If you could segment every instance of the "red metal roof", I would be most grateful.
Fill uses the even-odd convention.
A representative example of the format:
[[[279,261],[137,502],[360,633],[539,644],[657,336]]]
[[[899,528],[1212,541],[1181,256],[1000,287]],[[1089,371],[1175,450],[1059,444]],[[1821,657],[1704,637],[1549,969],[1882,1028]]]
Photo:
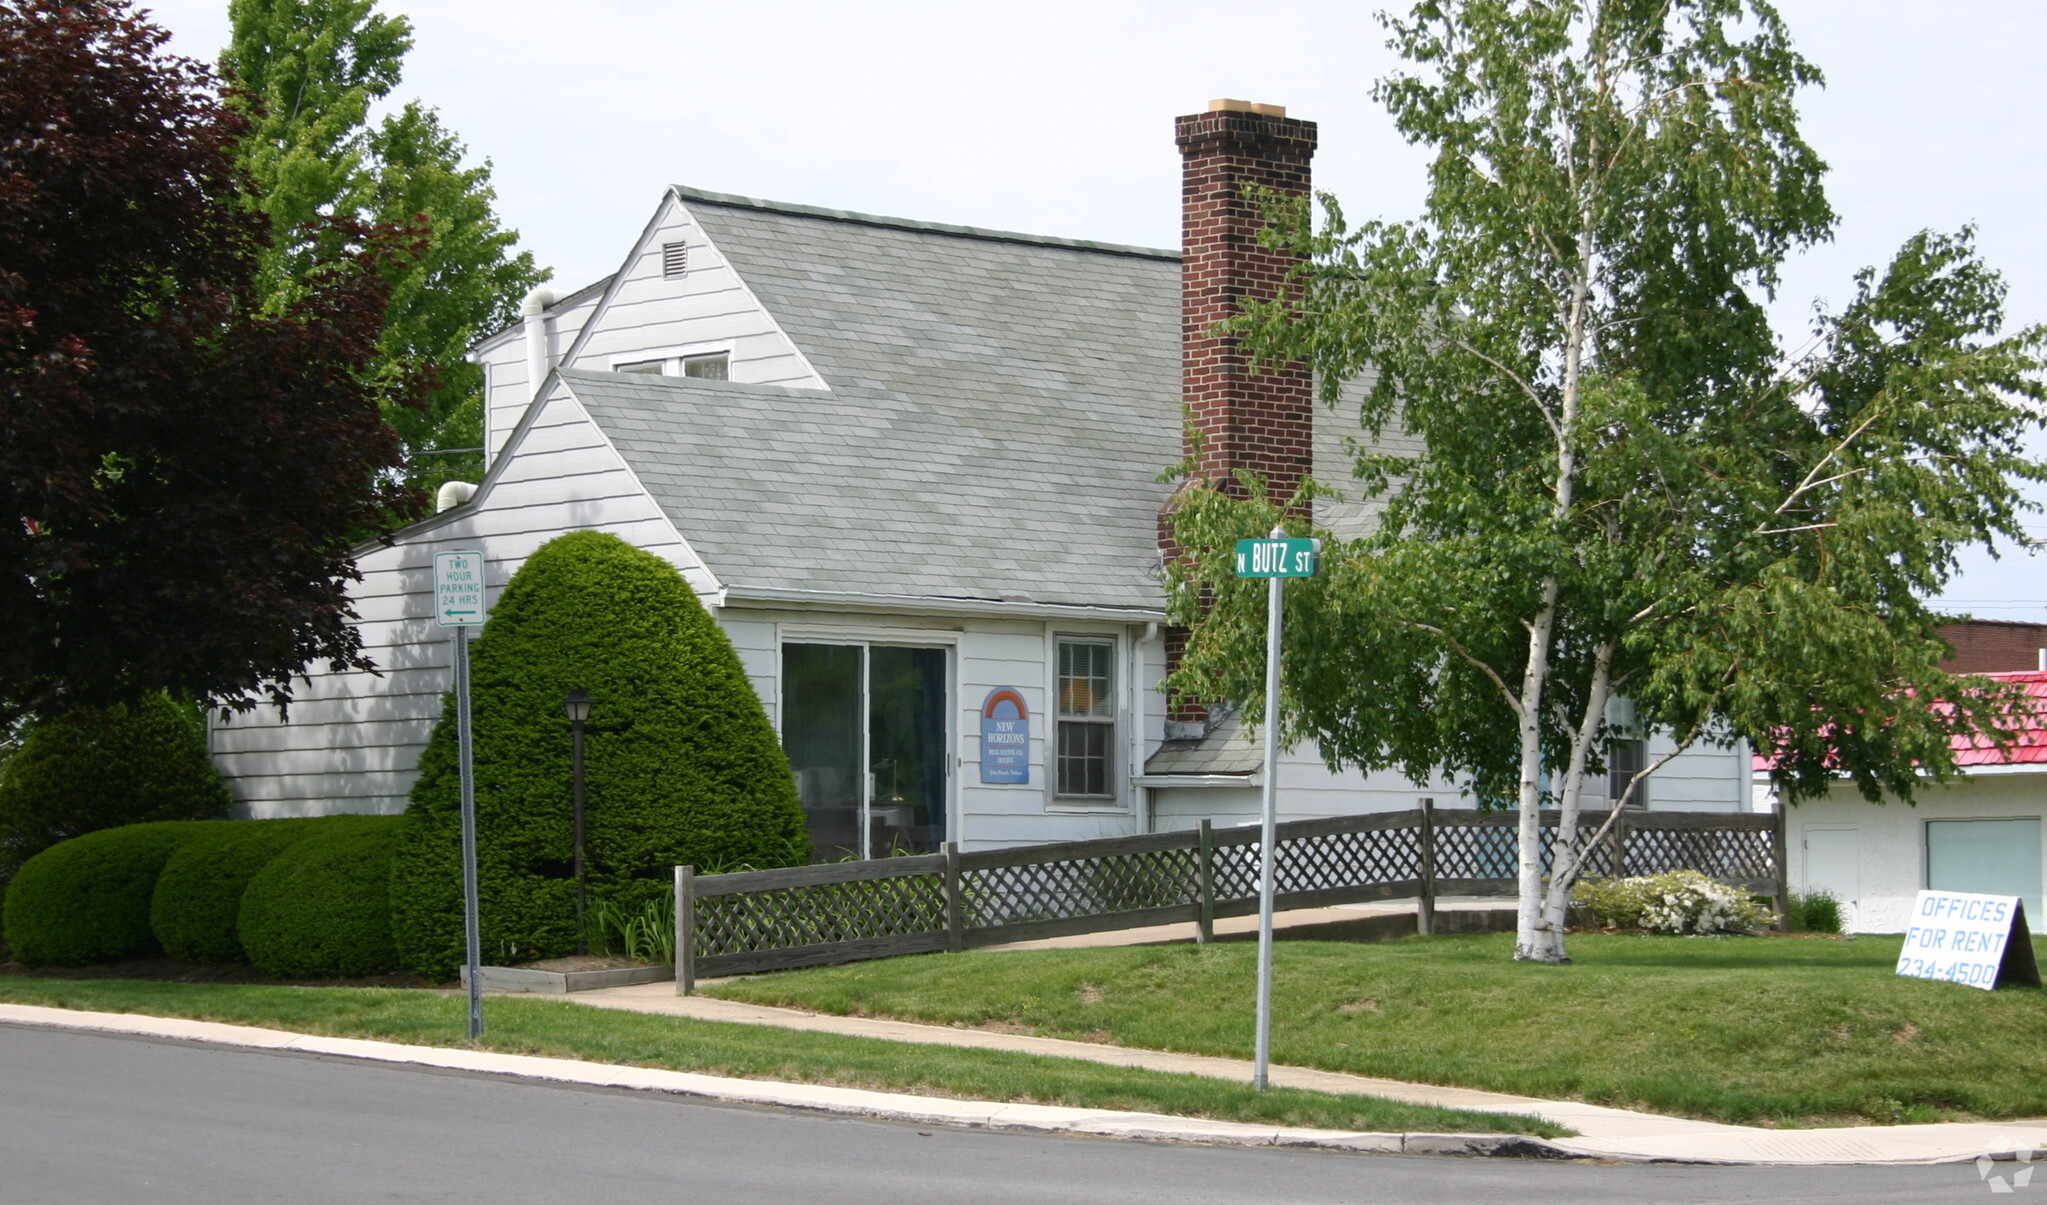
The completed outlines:
[[[1957,766],[1972,766],[2038,764],[2047,765],[2047,672],[2025,671],[1992,673],[1980,675],[1995,681],[2020,684],[2032,705],[2030,710],[2021,710],[2012,717],[2017,736],[2001,753],[1989,741],[1973,737],[1957,737],[1950,739]],[[1752,756],[1752,769],[1758,773],[1770,771],[1775,758],[1758,752]]]
[[[1985,740],[1957,737],[1952,743],[1958,765],[2047,764],[2047,672],[2026,671],[1987,674],[1983,676],[2002,682],[2022,684],[2033,705],[2030,713],[2022,712],[2014,717],[2017,735],[2012,745],[2000,753]]]

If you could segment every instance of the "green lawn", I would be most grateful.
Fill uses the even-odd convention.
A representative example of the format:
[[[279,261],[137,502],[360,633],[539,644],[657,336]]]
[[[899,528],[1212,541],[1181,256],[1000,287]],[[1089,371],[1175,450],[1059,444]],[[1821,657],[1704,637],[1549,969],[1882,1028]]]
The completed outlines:
[[[1063,1059],[945,1048],[621,1012],[544,999],[493,996],[486,1000],[485,1048],[506,1053],[546,1055],[738,1077],[825,1084],[960,1098],[1065,1105],[1346,1130],[1520,1133],[1557,1137],[1571,1132],[1533,1118],[1411,1106],[1365,1097],[1279,1089],[1260,1095],[1246,1086],[1199,1077],[1116,1068]],[[466,995],[410,989],[226,985],[114,979],[80,980],[0,976],[0,1002],[253,1024],[305,1033],[466,1047]]]
[[[1281,942],[1276,947],[1274,1060],[1283,1063],[1755,1124],[1823,1125],[2047,1116],[2047,994],[2030,988],[1986,992],[1892,975],[1901,939],[1679,938],[1632,935],[1574,935],[1568,967],[1513,963],[1510,934],[1356,944]],[[820,1011],[1005,1028],[1130,1046],[1242,1057],[1251,1056],[1255,946],[1222,944],[924,956],[784,973],[708,987],[709,995]]]

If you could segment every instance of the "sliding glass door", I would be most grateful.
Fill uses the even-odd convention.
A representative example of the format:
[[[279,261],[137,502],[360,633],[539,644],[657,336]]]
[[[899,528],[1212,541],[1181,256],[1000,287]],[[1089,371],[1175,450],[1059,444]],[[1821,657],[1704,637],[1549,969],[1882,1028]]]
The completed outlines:
[[[816,858],[822,860],[934,851],[947,839],[947,650],[943,648],[860,644],[793,643],[782,646],[782,733],[808,823]]]

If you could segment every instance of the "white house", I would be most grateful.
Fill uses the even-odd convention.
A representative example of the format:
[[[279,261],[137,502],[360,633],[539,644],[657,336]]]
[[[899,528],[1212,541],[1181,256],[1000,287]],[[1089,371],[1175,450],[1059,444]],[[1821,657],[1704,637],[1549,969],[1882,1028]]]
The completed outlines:
[[[1872,805],[1844,782],[1825,797],[1786,809],[1785,822],[1792,892],[1829,891],[1844,904],[1844,925],[1850,932],[1897,933],[1907,930],[1917,891],[1926,888],[2021,896],[2031,930],[2047,933],[2047,909],[2042,906],[2042,868],[2047,862],[2047,717],[2029,717],[2016,743],[2003,752],[1976,744],[1957,744],[1956,753],[1963,775],[1951,783],[1924,788],[1915,806],[1892,801]],[[2028,695],[2047,707],[2047,672],[1990,673],[1993,679],[2023,684]]]
[[[1242,182],[1306,191],[1316,127],[1271,107],[1219,102],[1177,124],[1186,170],[1185,251],[1177,252],[963,228],[670,188],[612,276],[562,298],[536,290],[523,322],[481,340],[472,355],[486,370],[488,471],[470,499],[359,553],[364,581],[352,594],[378,675],[314,673],[284,723],[265,712],[216,727],[213,752],[246,815],[401,810],[449,677],[449,640],[430,621],[431,556],[440,549],[481,548],[495,590],[549,537],[582,527],[612,532],[675,563],[729,634],[785,744],[820,848],[926,849],[945,839],[973,848],[1245,821],[1257,812],[1259,758],[1232,716],[1195,711],[1169,716],[1157,687],[1175,650],[1160,583],[1161,472],[1183,458],[1183,414],[1200,430],[1203,473],[1246,465],[1286,485],[1308,470],[1331,482],[1348,479],[1339,423],[1316,423],[1306,376],[1255,374],[1212,324],[1275,277]],[[1456,785],[1325,770],[1312,746],[1289,753],[1279,772],[1283,819],[1409,808],[1424,795],[1453,804]],[[1747,751],[1703,749],[1682,756],[1655,775],[1650,807],[1744,810]],[[1355,506],[1325,502],[1317,520],[1342,532],[1366,518]],[[1011,726],[984,747],[983,720]]]

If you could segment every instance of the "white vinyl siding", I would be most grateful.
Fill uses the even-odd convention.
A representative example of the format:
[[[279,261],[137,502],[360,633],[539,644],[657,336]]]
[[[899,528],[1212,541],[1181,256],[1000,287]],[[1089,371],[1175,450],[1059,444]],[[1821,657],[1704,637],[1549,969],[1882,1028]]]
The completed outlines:
[[[535,548],[562,532],[588,528],[608,531],[675,564],[700,592],[716,585],[566,391],[551,398],[516,442],[474,512],[400,537],[395,546],[372,548],[358,559],[364,580],[350,588],[366,650],[382,674],[314,672],[296,691],[287,723],[265,708],[213,726],[214,759],[235,793],[238,814],[261,818],[349,811],[392,813],[403,810],[423,747],[451,682],[449,634],[432,620],[432,556],[440,550],[482,549],[490,600]]]
[[[472,357],[486,368],[485,421],[484,443],[487,463],[495,458],[532,401],[537,383],[529,379],[523,323],[518,323],[479,344]],[[594,286],[560,301],[546,316],[550,360],[573,343],[593,313],[603,290]]]
[[[666,198],[652,225],[620,268],[583,340],[557,344],[569,367],[603,370],[620,361],[674,357],[717,347],[728,355],[728,380],[825,389],[826,385],[728,263],[689,212],[675,197]],[[686,247],[687,271],[676,277],[664,271],[674,245]]]

